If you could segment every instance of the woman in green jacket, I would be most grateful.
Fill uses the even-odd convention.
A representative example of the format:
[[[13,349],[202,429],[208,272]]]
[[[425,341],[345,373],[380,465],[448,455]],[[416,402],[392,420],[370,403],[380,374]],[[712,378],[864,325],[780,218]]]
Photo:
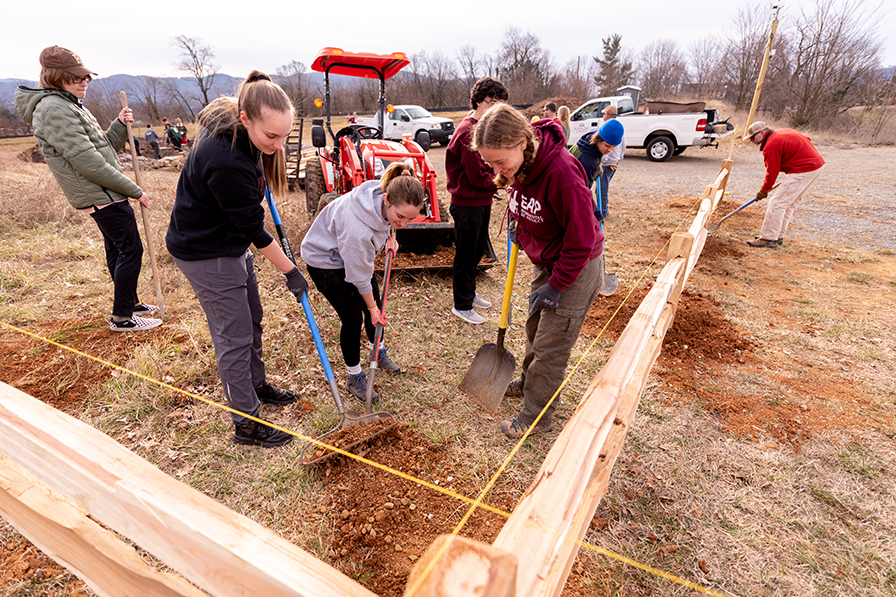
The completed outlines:
[[[25,121],[32,126],[38,146],[51,172],[72,206],[93,218],[103,235],[107,264],[114,286],[114,298],[110,328],[114,331],[136,331],[154,328],[162,324],[161,320],[149,318],[158,308],[138,300],[137,285],[142,263],[143,248],[137,227],[134,211],[128,200],[133,197],[148,207],[148,196],[129,178],[123,174],[116,154],[128,139],[126,122],[134,123],[131,109],[123,109],[105,132],[94,117],[81,103],[94,74],[74,52],[54,45],[43,50],[40,56],[41,72],[38,90],[19,86],[15,93],[16,108]]]

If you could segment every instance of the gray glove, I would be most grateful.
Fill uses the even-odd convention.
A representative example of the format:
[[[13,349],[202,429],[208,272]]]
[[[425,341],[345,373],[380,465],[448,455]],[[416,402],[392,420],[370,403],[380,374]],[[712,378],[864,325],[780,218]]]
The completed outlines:
[[[531,315],[545,308],[554,309],[558,308],[561,291],[556,289],[549,283],[545,283],[531,294],[529,298],[530,309],[529,314]]]
[[[291,271],[285,274],[287,287],[294,295],[299,302],[301,302],[303,295],[308,291],[308,285],[307,281],[300,271],[294,267]]]

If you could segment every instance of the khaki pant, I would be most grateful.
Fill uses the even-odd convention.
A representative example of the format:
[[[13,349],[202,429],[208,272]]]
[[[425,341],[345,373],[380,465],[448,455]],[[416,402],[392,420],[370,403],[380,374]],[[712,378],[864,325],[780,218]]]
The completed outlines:
[[[590,306],[603,286],[604,270],[604,260],[598,256],[587,263],[574,283],[561,292],[558,309],[544,309],[528,317],[526,323],[527,339],[521,377],[523,384],[524,406],[519,415],[520,422],[530,425],[559,388],[565,376],[570,355]],[[549,268],[535,266],[529,291],[533,291],[548,282],[552,272]],[[549,426],[557,403],[555,399],[539,422],[539,426]]]
[[[779,186],[769,198],[768,204],[760,235],[760,239],[773,240],[782,239],[785,234],[794,213],[804,194],[819,175],[824,166],[817,170],[803,173],[785,174]]]

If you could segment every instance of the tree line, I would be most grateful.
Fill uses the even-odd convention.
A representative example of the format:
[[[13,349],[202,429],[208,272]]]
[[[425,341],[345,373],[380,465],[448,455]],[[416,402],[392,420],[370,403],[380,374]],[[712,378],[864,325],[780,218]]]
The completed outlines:
[[[625,45],[619,33],[600,39],[600,46],[559,66],[536,35],[512,26],[505,29],[499,48],[493,53],[481,53],[472,46],[463,46],[450,55],[440,50],[409,55],[410,65],[387,83],[387,100],[393,103],[419,104],[431,110],[468,105],[470,86],[482,76],[494,76],[506,83],[512,104],[525,105],[556,96],[587,98],[615,94],[618,87],[631,83],[642,88],[642,97],[660,100],[721,100],[742,111],[750,105],[773,20],[767,2],[757,0],[734,11],[728,25],[716,32],[709,21],[706,35],[686,48],[671,39],[658,39],[638,51]],[[882,68],[882,33],[877,25],[883,6],[862,0],[818,0],[793,15],[785,14],[775,37],[759,108],[779,120],[785,117],[792,126],[819,128],[850,127],[850,107],[893,106],[896,92],[895,70]],[[157,122],[163,115],[193,121],[201,109],[219,94],[233,93],[233,80],[227,86],[217,85],[218,72],[213,49],[195,37],[179,36],[173,42],[180,54],[175,66],[194,82],[189,91],[167,79],[143,76],[129,91],[134,109],[146,120]],[[292,98],[300,115],[317,116],[323,113],[311,103],[323,93],[302,62],[294,60],[276,69],[272,76]],[[335,113],[374,112],[378,96],[378,81],[367,79],[331,82],[331,110]],[[103,122],[110,121],[119,110],[118,90],[105,89],[103,80],[96,80],[84,104]],[[892,115],[893,109],[876,112],[878,132]],[[10,115],[0,111],[0,123]]]

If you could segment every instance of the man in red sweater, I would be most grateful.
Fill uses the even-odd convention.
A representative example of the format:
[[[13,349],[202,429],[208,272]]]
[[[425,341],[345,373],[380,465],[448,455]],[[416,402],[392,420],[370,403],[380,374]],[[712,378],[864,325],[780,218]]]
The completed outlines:
[[[473,308],[489,309],[492,304],[475,292],[477,267],[485,251],[493,197],[497,190],[491,169],[485,165],[478,153],[469,147],[473,127],[494,104],[508,100],[508,92],[502,82],[491,77],[484,77],[476,82],[471,91],[470,103],[472,111],[460,124],[453,135],[447,148],[445,160],[448,190],[451,196],[451,204],[449,210],[455,224],[455,258],[453,264],[453,291],[454,305],[452,313],[467,323],[480,324],[486,320]]]
[[[757,121],[748,127],[746,137],[762,151],[767,172],[762,187],[755,197],[759,201],[768,196],[780,171],[785,172],[784,176],[775,192],[771,195],[759,238],[748,242],[749,246],[776,249],[782,244],[784,236],[794,213],[803,195],[819,175],[825,163],[824,159],[806,136],[793,129],[770,130],[765,122]]]

